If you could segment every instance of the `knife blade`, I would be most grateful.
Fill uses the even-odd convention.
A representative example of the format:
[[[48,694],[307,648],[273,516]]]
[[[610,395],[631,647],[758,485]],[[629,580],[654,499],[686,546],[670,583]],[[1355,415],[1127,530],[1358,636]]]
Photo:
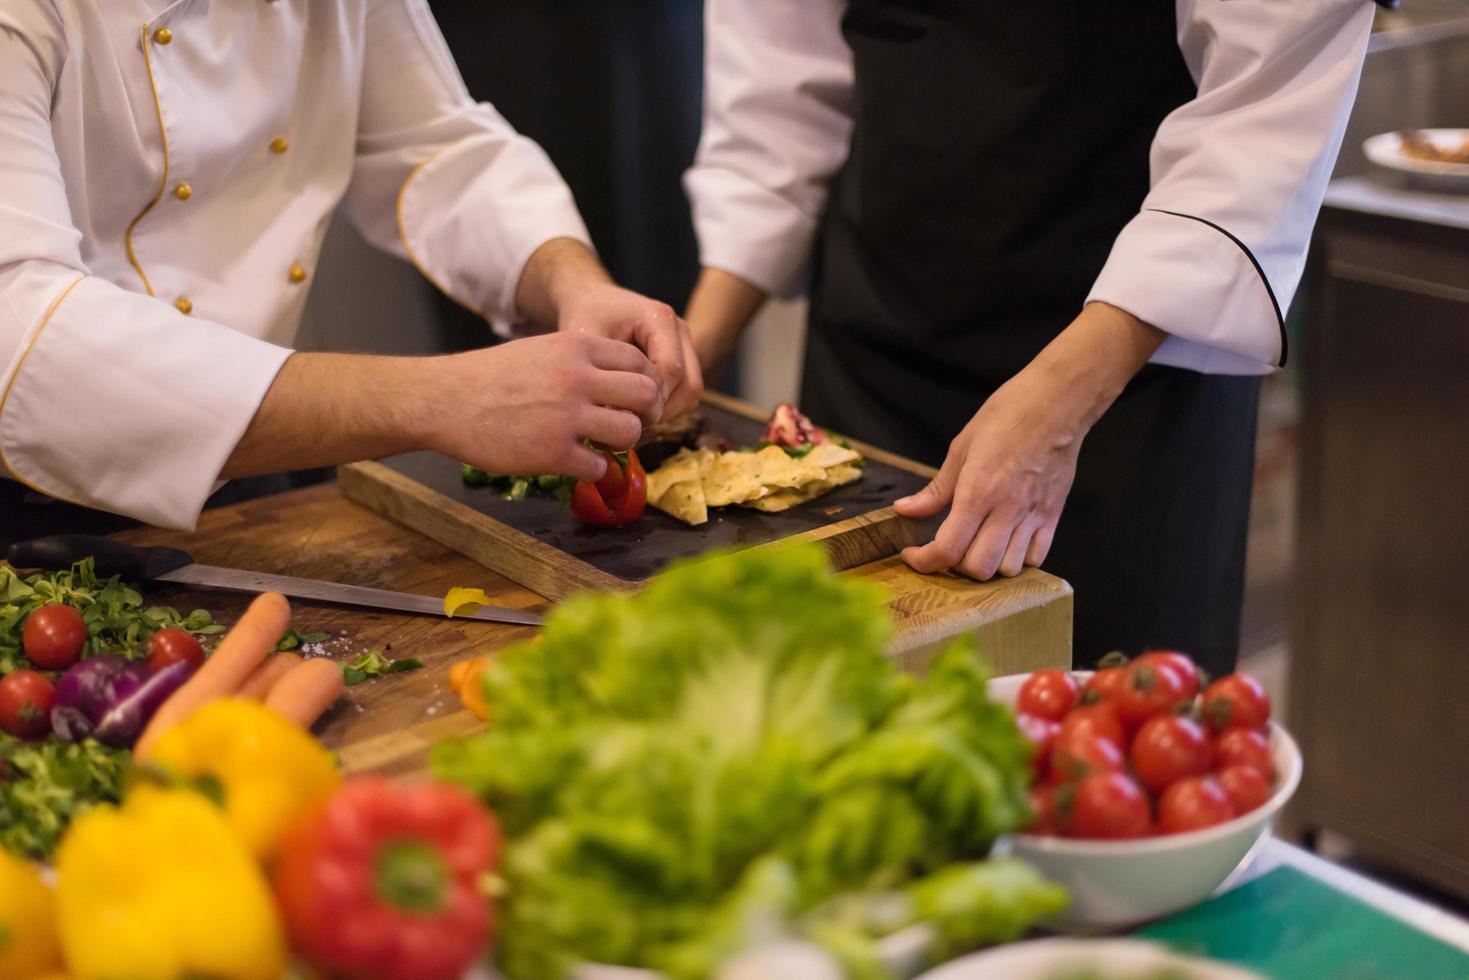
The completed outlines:
[[[275,574],[196,564],[185,551],[170,548],[134,546],[105,537],[86,535],[60,535],[12,544],[6,551],[6,560],[16,568],[65,569],[83,558],[92,557],[99,576],[119,575],[132,581],[159,581],[254,593],[273,590],[292,597],[376,609],[445,616],[440,598]],[[536,626],[542,624],[543,616],[532,611],[483,605],[473,613],[457,614],[454,618]]]

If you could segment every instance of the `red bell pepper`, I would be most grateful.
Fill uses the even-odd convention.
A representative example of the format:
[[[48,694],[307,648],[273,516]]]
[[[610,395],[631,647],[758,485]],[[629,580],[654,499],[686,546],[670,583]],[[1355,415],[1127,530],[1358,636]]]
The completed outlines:
[[[598,526],[620,527],[635,521],[644,511],[646,503],[646,474],[634,450],[627,450],[625,463],[618,455],[604,450],[603,454],[609,463],[602,478],[594,482],[578,482],[572,491],[571,508],[574,515],[584,522]]]
[[[287,831],[272,880],[295,953],[325,975],[360,980],[457,980],[469,969],[493,931],[493,909],[483,887],[488,873],[497,865],[502,838],[490,812],[472,796],[456,787],[436,782],[401,786],[379,778],[349,781]]]

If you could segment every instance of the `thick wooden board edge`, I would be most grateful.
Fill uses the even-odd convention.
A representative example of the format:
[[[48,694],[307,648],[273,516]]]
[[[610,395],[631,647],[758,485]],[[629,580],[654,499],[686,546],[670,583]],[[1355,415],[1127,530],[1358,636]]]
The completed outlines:
[[[610,575],[531,536],[491,518],[375,461],[346,464],[338,468],[338,481],[345,498],[409,527],[551,600],[561,601],[583,590],[630,591],[642,585]],[[481,538],[465,533],[465,528],[472,528]]]

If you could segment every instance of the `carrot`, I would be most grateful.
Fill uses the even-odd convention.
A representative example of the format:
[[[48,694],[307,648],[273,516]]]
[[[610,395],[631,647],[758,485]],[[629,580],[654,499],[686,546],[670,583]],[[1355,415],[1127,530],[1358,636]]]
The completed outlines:
[[[308,659],[286,672],[270,690],[265,699],[265,705],[308,729],[343,693],[345,685],[341,664],[327,658]]]
[[[280,652],[270,656],[249,675],[236,694],[237,697],[263,701],[277,681],[288,671],[302,663],[303,659],[300,655],[290,652]]]
[[[134,749],[135,758],[146,759],[153,743],[167,730],[210,701],[234,695],[250,675],[273,650],[289,625],[290,607],[286,599],[278,593],[263,593],[256,598],[222,640],[214,652],[186,683],[169,697],[156,711]]]

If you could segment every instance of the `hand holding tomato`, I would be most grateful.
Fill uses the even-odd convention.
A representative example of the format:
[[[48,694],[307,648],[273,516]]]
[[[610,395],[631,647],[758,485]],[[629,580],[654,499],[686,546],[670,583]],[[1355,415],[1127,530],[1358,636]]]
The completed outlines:
[[[573,489],[570,506],[573,514],[583,522],[597,526],[621,527],[633,522],[643,513],[646,503],[646,475],[635,450],[626,451],[624,462],[620,454],[602,451],[607,460],[607,468],[602,477],[594,482],[578,482]]]

